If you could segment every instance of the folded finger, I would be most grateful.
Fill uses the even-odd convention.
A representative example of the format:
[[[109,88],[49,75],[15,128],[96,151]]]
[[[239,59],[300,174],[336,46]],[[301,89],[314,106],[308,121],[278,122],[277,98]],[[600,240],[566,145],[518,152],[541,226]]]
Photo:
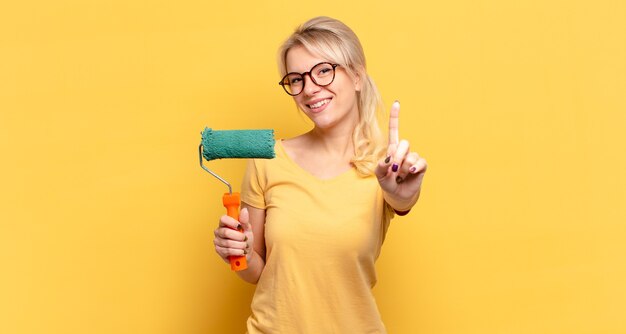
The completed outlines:
[[[399,171],[396,179],[401,182],[401,180],[403,180],[409,175],[410,171],[410,170],[417,162],[419,158],[418,154],[414,152],[409,152],[406,156],[399,169]]]
[[[419,158],[415,163],[409,170],[410,173],[413,174],[417,174],[421,172],[425,172],[427,168],[427,163],[425,159],[423,158]]]
[[[221,257],[226,259],[231,256],[243,256],[247,254],[247,251],[244,249],[237,249],[218,246],[216,244],[216,250]]]
[[[215,245],[223,248],[236,249],[246,249],[249,247],[248,246],[247,242],[237,241],[227,239],[223,239],[217,238],[213,240]]]
[[[391,156],[387,156],[386,158],[379,161],[375,170],[375,174],[379,180],[383,178],[388,175],[390,164],[391,166],[391,161],[392,157]]]
[[[392,164],[392,172],[398,172],[400,167],[404,161],[405,157],[409,151],[409,142],[405,140],[401,140],[393,157]]]
[[[220,218],[219,226],[222,227],[227,227],[236,230],[241,228],[240,223],[240,222],[233,218],[227,215],[222,215]]]
[[[237,241],[245,241],[247,238],[244,233],[232,229],[228,227],[221,227],[216,230],[215,233],[216,238],[232,240]]]

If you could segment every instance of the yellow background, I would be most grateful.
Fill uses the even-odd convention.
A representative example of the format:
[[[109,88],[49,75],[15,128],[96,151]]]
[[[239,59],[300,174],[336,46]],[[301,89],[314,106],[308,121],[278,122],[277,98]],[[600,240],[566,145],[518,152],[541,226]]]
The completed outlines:
[[[310,127],[278,85],[275,57],[277,47],[296,25],[318,14],[342,19],[359,34],[368,57],[370,74],[376,80],[387,106],[395,99],[401,100],[401,134],[430,162],[420,205],[409,216],[394,220],[378,263],[379,282],[374,291],[389,333],[626,333],[626,1],[589,1],[332,1],[304,2],[282,1],[60,1],[13,1],[0,5],[0,187],[0,333],[242,333],[254,287],[237,279],[213,251],[212,232],[223,210],[220,197],[226,188],[198,167],[197,146],[202,128],[274,128],[278,137],[291,137]],[[238,161],[213,161],[208,165],[238,187],[245,163]]]

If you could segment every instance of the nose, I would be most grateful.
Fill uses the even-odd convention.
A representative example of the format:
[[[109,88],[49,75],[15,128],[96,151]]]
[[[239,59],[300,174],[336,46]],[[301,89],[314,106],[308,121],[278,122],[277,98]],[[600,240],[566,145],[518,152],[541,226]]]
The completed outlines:
[[[320,91],[321,87],[316,84],[311,78],[311,76],[309,73],[305,74],[303,78],[304,82],[303,93],[307,95],[312,95]]]

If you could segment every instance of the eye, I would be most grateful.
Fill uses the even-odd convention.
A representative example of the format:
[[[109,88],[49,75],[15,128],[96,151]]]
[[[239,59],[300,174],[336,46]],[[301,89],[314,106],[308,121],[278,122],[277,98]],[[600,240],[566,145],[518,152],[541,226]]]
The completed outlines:
[[[327,64],[325,64],[318,69],[316,73],[316,77],[323,77],[327,76],[332,75],[333,69],[332,67]]]
[[[286,75],[284,79],[283,80],[283,84],[286,85],[296,85],[301,84],[302,80],[303,79],[301,75],[296,73],[291,73],[287,75]]]

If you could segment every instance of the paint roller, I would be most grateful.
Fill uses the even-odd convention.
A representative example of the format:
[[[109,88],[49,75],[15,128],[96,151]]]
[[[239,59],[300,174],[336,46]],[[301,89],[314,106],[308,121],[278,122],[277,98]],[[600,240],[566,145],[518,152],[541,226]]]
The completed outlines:
[[[203,157],[208,161],[226,158],[257,158],[270,159],[275,157],[274,148],[274,133],[272,129],[249,130],[214,130],[210,128],[205,128],[201,133],[202,138],[199,148],[199,158],[201,168],[208,172],[223,183],[228,187],[228,192],[223,195],[222,200],[223,204],[227,211],[227,215],[239,221],[240,194],[236,192],[233,193],[231,185],[221,177],[203,165]],[[230,256],[229,259],[231,266],[231,270],[238,271],[247,269],[247,263],[245,255],[243,256]],[[237,230],[243,233],[243,227]]]

